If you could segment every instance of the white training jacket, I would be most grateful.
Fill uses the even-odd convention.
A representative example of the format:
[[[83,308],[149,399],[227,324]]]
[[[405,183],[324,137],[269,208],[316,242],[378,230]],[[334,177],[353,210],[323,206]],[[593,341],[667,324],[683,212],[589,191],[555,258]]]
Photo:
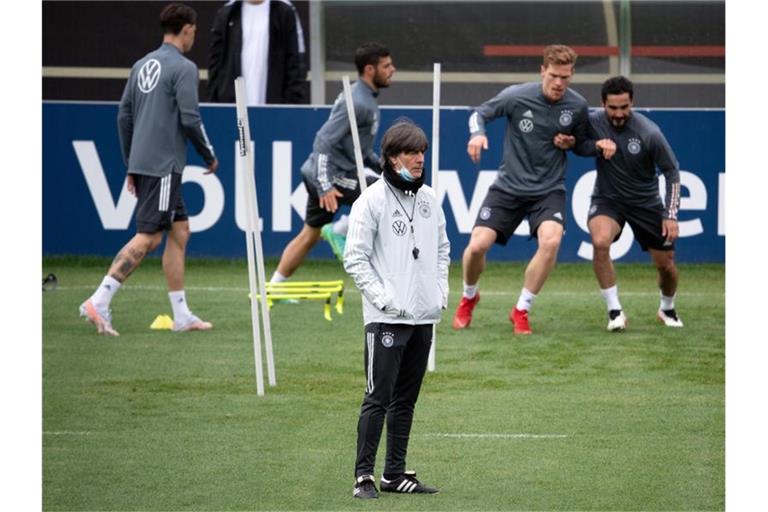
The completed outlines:
[[[363,318],[366,325],[373,322],[414,325],[439,323],[442,309],[446,308],[449,290],[448,275],[450,260],[450,243],[447,236],[445,216],[438,204],[433,190],[424,184],[415,196],[406,194],[388,183],[382,178],[367,188],[354,203],[351,210],[344,255],[344,268],[352,277],[363,296]],[[418,251],[418,259],[413,257],[414,241]],[[413,227],[413,237],[411,237],[411,223]]]

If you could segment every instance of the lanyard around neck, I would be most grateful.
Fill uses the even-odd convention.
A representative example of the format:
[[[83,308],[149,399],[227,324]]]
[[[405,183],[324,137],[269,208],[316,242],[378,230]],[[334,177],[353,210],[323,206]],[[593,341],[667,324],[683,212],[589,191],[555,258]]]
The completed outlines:
[[[415,214],[416,197],[416,193],[413,194],[413,202],[412,209],[410,217],[405,207],[399,198],[397,194],[392,188],[389,183],[385,179],[385,183],[402,209],[405,215],[409,222],[410,232],[410,236],[412,243],[413,248],[412,251],[412,255],[415,260],[418,259],[419,253],[420,251],[416,245],[415,239],[415,235],[414,231],[413,222]]]

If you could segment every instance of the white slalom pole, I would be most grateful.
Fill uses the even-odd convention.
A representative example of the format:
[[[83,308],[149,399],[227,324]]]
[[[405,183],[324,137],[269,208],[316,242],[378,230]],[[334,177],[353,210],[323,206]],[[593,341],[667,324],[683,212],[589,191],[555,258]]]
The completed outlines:
[[[249,140],[248,150],[250,166],[244,180],[247,197],[246,208],[249,208],[248,215],[252,220],[254,228],[252,233],[256,258],[257,282],[261,298],[261,320],[264,336],[264,342],[266,351],[269,386],[276,386],[276,382],[272,344],[270,313],[266,295],[266,282],[261,234],[261,226],[255,180],[254,163],[254,158],[252,150],[248,117],[244,117],[244,133],[248,142]],[[245,102],[245,89],[243,80],[242,89],[242,102]]]
[[[355,159],[361,193],[366,189],[367,185],[364,172],[363,158],[362,156],[358,130],[351,91],[350,80],[348,75],[343,75],[343,86],[345,98],[351,133],[352,133]]]
[[[433,68],[433,96],[432,119],[432,138],[431,179],[432,187],[436,196],[439,200],[440,196],[438,187],[439,165],[440,127],[440,96],[441,74],[441,63],[434,63]],[[428,371],[435,371],[436,346],[437,336],[437,324],[433,324],[433,331],[432,342],[428,358],[428,363],[427,367]]]
[[[261,234],[261,226],[255,180],[255,173],[252,166],[246,177],[246,192],[249,197],[249,202],[246,207],[251,206],[248,214],[253,220],[254,229],[253,236],[257,267],[258,287],[260,295],[261,317],[267,361],[268,381],[270,386],[276,386],[276,381],[271,331],[271,322],[268,302],[266,295],[266,281]],[[246,118],[245,131],[250,142],[249,124]],[[249,159],[253,166],[253,154],[249,147]]]
[[[252,322],[252,332],[254,348],[255,367],[257,394],[263,397],[264,391],[263,364],[261,350],[261,338],[258,306],[256,298],[258,291],[254,258],[254,220],[250,213],[249,187],[246,186],[246,227],[246,237],[250,299]],[[239,139],[239,156],[241,163],[241,171],[245,175],[243,180],[244,184],[248,182],[247,175],[251,173],[250,133],[246,134],[249,129],[248,124],[247,109],[245,102],[244,81],[242,77],[238,77],[235,81],[238,135]]]

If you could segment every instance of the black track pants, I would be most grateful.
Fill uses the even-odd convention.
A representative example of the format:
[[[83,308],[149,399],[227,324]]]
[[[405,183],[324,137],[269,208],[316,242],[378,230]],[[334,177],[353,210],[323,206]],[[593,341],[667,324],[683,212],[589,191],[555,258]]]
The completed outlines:
[[[414,409],[426,369],[432,336],[433,324],[415,325],[372,323],[365,327],[365,369],[367,383],[358,423],[357,459],[354,476],[373,475],[376,455],[385,419],[387,423],[387,449],[384,473],[404,473],[406,469],[405,462]]]

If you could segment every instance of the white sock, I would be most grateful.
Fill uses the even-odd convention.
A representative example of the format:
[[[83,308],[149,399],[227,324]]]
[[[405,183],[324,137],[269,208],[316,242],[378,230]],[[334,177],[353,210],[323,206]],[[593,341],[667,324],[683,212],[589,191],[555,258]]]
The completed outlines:
[[[473,285],[469,285],[465,283],[463,285],[463,296],[468,299],[474,299],[477,293],[478,289],[478,288],[477,284]]]
[[[600,292],[606,303],[608,311],[615,310],[621,310],[622,308],[618,296],[618,291],[617,284],[613,286],[605,289],[601,289]]]
[[[348,229],[349,219],[348,215],[343,214],[340,219],[333,224],[333,232],[338,235],[345,237],[347,233]]]
[[[674,309],[675,305],[674,304],[676,294],[672,296],[666,296],[660,291],[660,310],[667,310]]]
[[[91,301],[96,309],[101,310],[109,309],[110,303],[113,297],[120,287],[121,283],[112,277],[108,275],[103,278],[101,283],[91,297]]]
[[[188,306],[185,296],[185,290],[181,290],[179,291],[175,291],[169,292],[169,299],[173,310],[174,320],[183,320],[187,318],[192,314]]]
[[[270,280],[270,282],[277,283],[286,281],[288,278],[280,273],[276,270],[273,274]]]
[[[533,293],[528,290],[525,286],[521,291],[516,307],[520,310],[528,311],[531,309],[533,302],[537,295]]]

